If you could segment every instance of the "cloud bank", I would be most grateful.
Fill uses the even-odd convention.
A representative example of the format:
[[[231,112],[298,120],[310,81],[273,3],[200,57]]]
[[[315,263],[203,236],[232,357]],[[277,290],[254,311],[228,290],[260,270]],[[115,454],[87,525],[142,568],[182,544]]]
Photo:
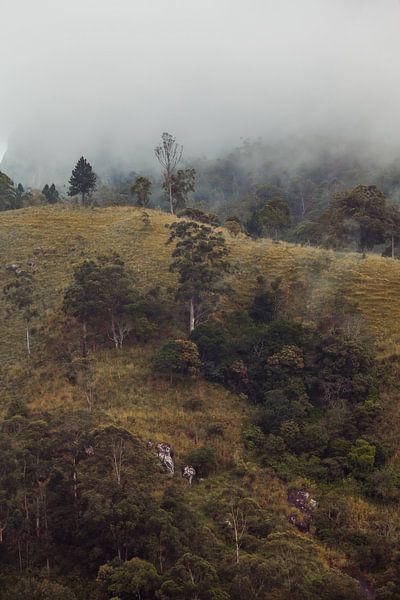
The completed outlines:
[[[0,41],[0,141],[8,141],[9,148],[4,161],[15,177],[42,180],[49,174],[64,172],[82,153],[102,168],[108,165],[130,170],[142,168],[153,160],[152,151],[162,131],[172,131],[184,145],[186,155],[214,155],[246,138],[282,139],[291,135],[335,135],[347,140],[364,139],[371,147],[400,146],[400,80],[398,76],[400,5],[399,0],[229,0],[115,0],[111,2],[103,0],[1,0],[2,34]]]

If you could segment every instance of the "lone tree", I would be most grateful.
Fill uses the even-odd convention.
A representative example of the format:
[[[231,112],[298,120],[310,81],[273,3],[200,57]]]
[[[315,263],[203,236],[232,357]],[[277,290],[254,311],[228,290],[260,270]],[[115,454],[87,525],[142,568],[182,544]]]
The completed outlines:
[[[210,227],[193,221],[182,221],[173,223],[170,227],[171,232],[167,244],[177,240],[176,247],[172,253],[173,261],[170,266],[170,270],[179,273],[179,284],[176,297],[189,304],[189,331],[192,332],[198,323],[202,321],[218,299],[223,290],[221,286],[223,274],[229,270],[230,265],[226,259],[228,252],[223,234],[214,230]]]
[[[80,194],[81,196],[82,205],[85,206],[85,200],[86,196],[91,194],[96,188],[96,176],[89,162],[82,156],[78,161],[74,169],[73,169],[71,177],[69,181],[69,187],[68,196],[74,196]]]
[[[26,345],[28,356],[31,356],[30,332],[32,319],[38,314],[34,306],[33,291],[33,281],[32,276],[28,273],[22,272],[19,274],[14,274],[15,278],[9,283],[4,286],[3,291],[8,307],[8,312],[11,316],[18,312],[22,317],[25,323],[25,327]]]
[[[149,203],[151,194],[151,181],[147,178],[143,176],[138,176],[135,181],[134,185],[131,187],[131,191],[132,195],[136,197],[138,206],[147,207]]]
[[[17,186],[15,193],[15,208],[18,209],[18,208],[22,208],[23,204],[23,196],[25,192],[23,185],[20,182]]]
[[[171,215],[175,213],[174,207],[173,186],[174,181],[172,176],[175,175],[177,166],[182,159],[183,147],[177,143],[175,137],[165,131],[162,135],[162,141],[160,145],[155,148],[155,154],[162,168],[164,180],[163,187],[166,192],[168,197]]]

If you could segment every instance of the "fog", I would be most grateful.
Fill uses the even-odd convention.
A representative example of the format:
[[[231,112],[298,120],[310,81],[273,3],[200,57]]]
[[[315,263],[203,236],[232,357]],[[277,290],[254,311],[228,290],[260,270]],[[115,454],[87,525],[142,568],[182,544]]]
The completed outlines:
[[[140,170],[154,164],[153,151],[162,131],[171,131],[184,146],[186,157],[207,155],[213,157],[246,139],[280,140],[290,136],[303,137],[324,136],[351,142],[359,140],[378,155],[400,145],[400,80],[398,76],[400,0],[201,0],[34,0],[0,0],[2,31],[0,39],[0,147],[9,144],[1,167],[17,180],[36,185],[53,177],[61,179],[82,153],[100,170]]]

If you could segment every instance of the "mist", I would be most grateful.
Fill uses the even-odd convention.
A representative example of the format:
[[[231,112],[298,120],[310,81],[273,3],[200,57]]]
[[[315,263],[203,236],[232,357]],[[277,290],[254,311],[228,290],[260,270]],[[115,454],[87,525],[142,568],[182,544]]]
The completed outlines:
[[[271,0],[145,0],[82,0],[35,0],[1,0],[2,34],[0,41],[0,147],[8,146],[1,167],[16,180],[35,186],[51,179],[61,182],[81,154],[88,158],[98,172],[150,169],[155,163],[153,151],[163,131],[171,131],[184,146],[186,158],[202,156],[215,157],[246,139],[261,138],[269,143],[290,138],[335,140],[344,144],[361,143],[373,156],[389,158],[400,146],[400,84],[398,76],[400,0],[282,0],[278,3]]]

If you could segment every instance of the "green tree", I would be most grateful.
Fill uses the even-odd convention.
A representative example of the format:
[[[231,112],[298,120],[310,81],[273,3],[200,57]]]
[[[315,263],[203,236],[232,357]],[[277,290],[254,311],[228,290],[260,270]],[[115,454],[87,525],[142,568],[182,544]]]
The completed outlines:
[[[327,223],[328,243],[337,243],[341,244],[354,241],[358,251],[364,256],[367,250],[371,250],[375,245],[383,243],[387,234],[389,214],[385,195],[374,185],[369,186],[361,185],[351,190],[336,194],[329,208],[321,218]]]
[[[37,314],[34,304],[34,300],[33,293],[34,289],[32,276],[28,273],[22,272],[22,273],[14,275],[14,279],[3,287],[3,291],[8,307],[8,311],[10,314],[19,313],[22,317],[25,323],[26,346],[28,355],[29,357],[31,354],[30,331],[32,321]]]
[[[372,471],[375,463],[376,447],[363,438],[358,438],[355,443],[350,449],[348,457],[354,474],[357,476],[363,477]]]
[[[175,210],[173,191],[173,177],[176,173],[176,169],[182,158],[183,151],[183,147],[177,143],[175,137],[165,131],[162,135],[162,141],[160,145],[155,148],[155,154],[162,168],[164,181],[163,182],[163,187],[167,194],[171,214],[174,214]]]
[[[177,339],[168,341],[162,346],[156,355],[154,361],[154,365],[158,371],[168,374],[171,380],[174,374],[178,374],[183,376],[190,375],[198,375],[201,363],[197,347],[193,341]]]
[[[47,201],[49,204],[53,204],[57,202],[59,198],[59,194],[53,182],[50,187],[47,183],[43,188],[42,193],[45,197]]]
[[[89,162],[82,156],[78,161],[74,169],[73,169],[71,177],[69,181],[69,187],[68,196],[74,196],[80,194],[82,205],[85,206],[86,196],[91,194],[96,188],[96,176]]]
[[[113,341],[115,348],[121,349],[125,339],[132,329],[135,323],[140,325],[137,320],[140,316],[144,320],[149,307],[134,287],[133,276],[126,271],[124,262],[116,255],[105,257],[99,257],[94,260],[86,261],[75,269],[73,282],[67,289],[64,296],[63,310],[67,314],[74,317],[82,324],[83,332],[82,344],[83,354],[87,354],[87,327],[92,327],[94,331],[101,331],[102,324],[106,323],[106,333]]]
[[[217,227],[220,225],[219,220],[217,215],[213,213],[207,213],[197,208],[190,207],[186,207],[178,213],[177,217],[182,217],[208,225],[215,227]]]
[[[291,222],[291,213],[288,205],[281,197],[274,197],[267,203],[261,211],[261,218],[264,226],[269,232],[274,232],[276,241],[278,239],[278,235],[290,226]]]
[[[202,557],[189,553],[185,553],[172,569],[170,576],[162,585],[157,595],[160,600],[228,600],[228,595],[222,591],[219,584],[219,579],[215,567]]]
[[[215,232],[211,227],[191,221],[173,223],[170,227],[171,232],[167,244],[177,240],[176,246],[172,253],[173,261],[169,269],[179,274],[179,283],[176,298],[189,303],[189,331],[192,332],[197,324],[204,320],[211,307],[212,303],[216,301],[222,291],[221,285],[223,274],[229,270],[229,264],[226,259],[228,252],[222,232]]]
[[[17,186],[15,193],[15,206],[13,207],[17,208],[15,209],[22,208],[23,204],[23,195],[25,191],[24,188],[20,182]]]
[[[146,177],[142,176],[138,176],[135,181],[134,185],[131,187],[131,191],[132,195],[136,197],[138,206],[147,207],[149,203],[151,194],[151,181]]]
[[[0,211],[9,210],[14,208],[15,198],[15,193],[14,184],[12,180],[4,173],[0,171]]]
[[[136,557],[111,570],[109,577],[108,591],[124,600],[153,600],[155,592],[160,586],[161,582],[161,578],[152,564]]]
[[[400,212],[396,205],[391,204],[386,209],[386,217],[387,221],[386,230],[386,235],[389,239],[390,243],[390,255],[392,259],[396,258],[396,246],[400,238]]]

